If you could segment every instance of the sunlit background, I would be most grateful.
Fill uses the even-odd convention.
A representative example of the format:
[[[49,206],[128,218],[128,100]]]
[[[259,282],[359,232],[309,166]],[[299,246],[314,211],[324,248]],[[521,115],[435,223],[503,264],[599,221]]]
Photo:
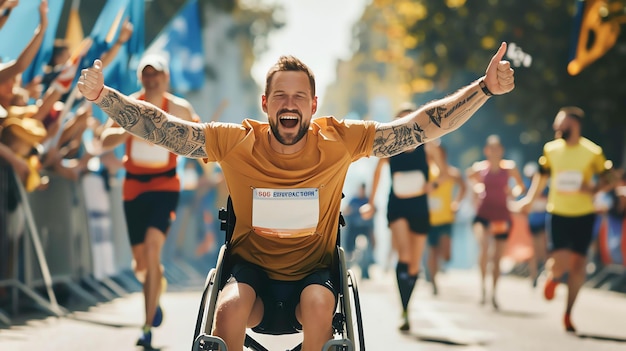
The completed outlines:
[[[124,17],[136,22],[136,31],[118,62],[108,69],[107,83],[129,93],[137,88],[134,69],[141,54],[147,51],[165,52],[171,60],[172,92],[189,99],[204,121],[240,122],[245,118],[266,119],[259,106],[266,72],[281,54],[291,54],[301,58],[315,73],[320,104],[317,116],[333,115],[337,117],[387,121],[401,103],[408,101],[420,104],[442,97],[483,75],[487,64],[501,42],[510,43],[507,57],[516,69],[516,90],[509,95],[492,98],[464,127],[442,139],[452,164],[463,170],[482,157],[482,145],[489,134],[499,134],[506,151],[505,157],[515,160],[520,166],[537,160],[543,144],[553,137],[551,123],[560,106],[576,105],[586,110],[583,134],[602,146],[607,156],[619,167],[623,167],[626,132],[626,36],[620,34],[626,21],[625,0],[479,0],[185,0],[95,0],[75,1],[50,2],[55,15],[53,33],[46,39],[65,38],[78,42],[84,37],[103,38],[109,35],[114,38],[119,30],[118,8]],[[18,12],[36,13],[36,0],[23,0],[3,31],[20,34],[2,40],[0,48],[4,60],[15,58],[30,38],[32,29],[20,30]],[[365,159],[353,165],[344,190],[349,196],[362,181],[369,184],[374,160]],[[101,43],[104,47],[112,45],[114,39]]]

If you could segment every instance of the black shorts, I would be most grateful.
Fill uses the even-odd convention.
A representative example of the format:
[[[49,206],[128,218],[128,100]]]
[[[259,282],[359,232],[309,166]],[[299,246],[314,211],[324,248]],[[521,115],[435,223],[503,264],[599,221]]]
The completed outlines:
[[[233,280],[239,283],[244,283],[252,287],[263,302],[264,308],[264,313],[261,323],[253,328],[254,331],[260,332],[268,330],[274,333],[279,334],[302,330],[302,326],[297,320],[295,312],[296,308],[300,301],[301,292],[309,285],[321,285],[329,289],[335,298],[335,305],[338,299],[338,293],[331,279],[330,270],[320,270],[312,273],[300,280],[296,281],[283,281],[270,279],[262,268],[250,263],[240,261],[235,263],[231,271],[231,275],[224,284]]]
[[[405,199],[398,199],[391,193],[389,197],[387,208],[387,219],[389,224],[399,219],[403,218],[407,220],[411,231],[421,235],[427,235],[430,229],[430,220],[426,195]]]
[[[548,238],[548,249],[552,251],[564,249],[568,249],[581,255],[586,256],[592,240],[593,231],[596,215],[592,214],[574,217],[569,217],[552,214],[549,215],[547,230]]]
[[[438,247],[441,236],[446,236],[451,237],[452,225],[453,224],[449,223],[448,224],[436,225],[431,227],[428,233],[428,245],[431,247]]]
[[[148,192],[139,195],[137,198],[129,201],[124,201],[124,209],[129,238],[131,246],[143,243],[145,239],[146,232],[149,227],[154,227],[166,234],[171,224],[178,204],[179,192]]]
[[[497,241],[498,240],[507,240],[509,236],[510,230],[512,225],[512,221],[511,220],[507,220],[508,225],[508,229],[505,231],[500,231],[493,233],[491,233]],[[473,223],[480,223],[485,229],[489,229],[492,221],[486,219],[482,217],[476,216],[473,221]]]

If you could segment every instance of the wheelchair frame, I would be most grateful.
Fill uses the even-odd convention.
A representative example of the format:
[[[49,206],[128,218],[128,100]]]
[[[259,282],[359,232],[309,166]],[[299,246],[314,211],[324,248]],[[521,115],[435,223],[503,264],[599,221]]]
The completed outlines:
[[[341,213],[337,235],[337,272],[336,276],[339,281],[338,288],[338,302],[332,323],[333,333],[333,338],[327,341],[322,350],[347,351],[364,351],[365,347],[360,303],[356,278],[352,271],[348,269],[344,252],[339,244],[340,227],[346,225]],[[206,278],[196,323],[192,351],[227,350],[226,344],[221,338],[211,335],[219,291],[222,281],[225,277],[225,269],[228,249],[234,228],[236,219],[232,205],[231,197],[228,197],[227,208],[220,208],[218,216],[221,222],[221,230],[226,232],[225,243],[221,246],[216,266],[209,271]],[[252,337],[247,331],[243,345],[250,350],[259,351],[269,351]],[[276,333],[268,330],[262,332],[254,331],[258,333],[277,335],[284,335],[288,333]],[[301,351],[302,344],[300,343],[289,351]]]

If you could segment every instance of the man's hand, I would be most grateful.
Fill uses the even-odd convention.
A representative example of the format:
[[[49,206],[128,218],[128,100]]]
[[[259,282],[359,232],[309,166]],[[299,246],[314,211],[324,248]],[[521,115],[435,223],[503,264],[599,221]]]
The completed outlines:
[[[92,67],[85,69],[81,70],[81,75],[77,84],[78,88],[81,93],[87,100],[91,101],[95,101],[99,99],[102,92],[104,88],[104,78],[102,70],[102,62],[98,59],[96,59]]]
[[[121,45],[122,44],[126,43],[130,38],[131,37],[134,30],[134,27],[132,23],[127,19],[126,19],[123,24],[118,37],[118,41]]]
[[[484,82],[490,92],[495,95],[500,95],[508,93],[514,89],[514,70],[510,67],[510,61],[502,60],[507,50],[507,44],[503,42],[497,52],[491,60],[486,70],[486,74],[484,80]]]
[[[12,9],[16,7],[19,4],[19,0],[0,0],[0,10],[8,9]]]

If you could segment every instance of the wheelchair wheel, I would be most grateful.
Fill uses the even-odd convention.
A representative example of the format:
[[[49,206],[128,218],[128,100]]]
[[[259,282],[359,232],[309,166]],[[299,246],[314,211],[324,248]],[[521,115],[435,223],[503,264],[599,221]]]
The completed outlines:
[[[349,287],[347,301],[350,311],[346,311],[347,313],[346,323],[348,324],[348,330],[352,331],[348,333],[350,341],[352,340],[356,351],[365,351],[365,345],[363,329],[363,322],[361,313],[360,298],[359,300],[357,281],[354,274],[351,270],[348,270],[347,278]]]
[[[212,330],[220,282],[220,278],[222,274],[222,261],[225,249],[226,248],[222,246],[218,259],[217,267],[210,270],[205,281],[205,287],[202,296],[194,332],[194,337],[192,347],[192,351],[207,350],[217,350],[216,345],[207,345],[203,342],[206,338],[202,337],[205,336],[210,335]]]
[[[357,282],[354,273],[346,267],[345,254],[341,248],[339,251],[342,273],[342,312],[345,318],[344,327],[344,332],[346,336],[353,344],[354,350],[361,351],[365,351],[365,346],[363,328],[363,323],[361,315],[360,301],[359,299]]]

